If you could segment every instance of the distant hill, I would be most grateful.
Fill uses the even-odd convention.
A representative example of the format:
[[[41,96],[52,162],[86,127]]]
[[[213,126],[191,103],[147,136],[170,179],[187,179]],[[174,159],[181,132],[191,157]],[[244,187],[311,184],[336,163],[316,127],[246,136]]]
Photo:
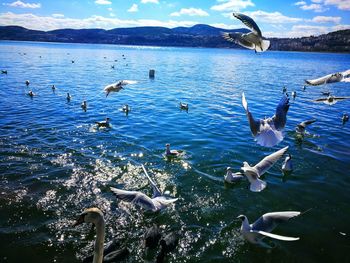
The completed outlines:
[[[199,24],[191,27],[177,27],[172,29],[163,27],[148,27],[116,28],[111,30],[97,29],[63,29],[48,31],[44,31],[32,30],[17,26],[0,26],[0,40],[38,41],[51,42],[84,43],[114,44],[135,45],[173,46],[194,47],[238,48],[242,48],[241,47],[225,40],[221,35],[224,32],[238,32],[245,33],[250,31],[244,28],[230,30],[218,28],[203,24]],[[299,38],[271,38],[271,45],[270,50],[307,51],[350,52],[350,30],[342,30],[322,35]]]

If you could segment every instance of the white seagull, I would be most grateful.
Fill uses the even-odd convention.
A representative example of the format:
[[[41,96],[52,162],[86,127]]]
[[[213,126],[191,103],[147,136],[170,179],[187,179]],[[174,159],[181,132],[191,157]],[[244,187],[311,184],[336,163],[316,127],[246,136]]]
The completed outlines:
[[[265,189],[267,184],[266,182],[260,179],[259,178],[273,166],[284,154],[287,150],[288,146],[279,150],[272,154],[267,156],[260,161],[259,163],[252,167],[247,162],[243,162],[243,167],[241,167],[248,180],[250,183],[250,190],[254,192],[259,192]]]
[[[313,119],[311,120],[307,120],[302,122],[297,125],[295,131],[299,134],[305,135],[305,131],[307,126],[317,121],[315,120],[317,119]]]
[[[104,90],[106,93],[106,97],[108,96],[110,92],[118,92],[122,89],[124,89],[124,85],[125,86],[129,84],[133,84],[137,83],[136,81],[126,80],[122,80],[115,83],[108,85],[104,88]]]
[[[143,165],[141,165],[147,178],[151,185],[153,190],[153,194],[152,199],[145,194],[141,192],[137,191],[131,191],[123,190],[111,187],[111,191],[115,194],[118,199],[138,205],[142,207],[147,210],[152,210],[150,211],[156,212],[161,210],[169,206],[178,200],[178,198],[169,198],[163,195],[159,189],[153,181],[149,176]]]
[[[343,72],[339,72],[331,74],[315,79],[309,80],[305,80],[305,83],[309,85],[316,86],[330,83],[343,82],[350,82],[350,69]]]
[[[230,183],[234,183],[238,182],[242,180],[244,176],[240,173],[239,172],[235,173],[232,172],[232,168],[231,167],[227,167],[225,176],[224,177],[225,182]]]
[[[271,247],[261,240],[267,236],[268,237],[280,240],[287,241],[295,241],[301,239],[298,237],[290,237],[278,235],[270,233],[273,229],[275,229],[278,224],[288,221],[290,219],[300,215],[301,213],[297,211],[285,211],[281,212],[275,212],[267,213],[263,215],[257,220],[253,224],[249,224],[248,218],[244,214],[237,217],[242,220],[242,224],[240,230],[244,238],[251,243],[260,245],[264,247],[271,248]]]
[[[329,96],[325,98],[321,98],[313,100],[315,102],[322,102],[328,105],[333,105],[337,103],[338,101],[347,100],[345,99],[350,99],[350,97],[337,97],[330,95]]]
[[[289,153],[288,155],[285,159],[282,165],[282,171],[285,172],[291,172],[293,170],[292,157]]]
[[[248,26],[251,31],[251,32],[245,34],[243,33],[223,33],[223,37],[227,40],[249,49],[255,50],[255,52],[262,52],[266,51],[269,47],[270,45],[270,41],[263,38],[261,31],[258,26],[253,19],[246,15],[239,13],[233,13],[233,16],[240,20],[247,26]]]
[[[287,120],[286,116],[289,108],[289,98],[284,94],[282,98],[277,106],[276,110],[275,115],[270,118],[268,118],[257,120],[254,119],[252,113],[249,111],[247,102],[244,93],[242,93],[242,104],[246,112],[252,134],[256,139],[258,144],[267,147],[272,147],[276,145],[282,141],[284,137],[282,131],[285,126]]]
[[[106,121],[94,122],[97,124],[98,128],[103,127],[107,128],[110,127],[110,118],[107,117],[105,120]]]

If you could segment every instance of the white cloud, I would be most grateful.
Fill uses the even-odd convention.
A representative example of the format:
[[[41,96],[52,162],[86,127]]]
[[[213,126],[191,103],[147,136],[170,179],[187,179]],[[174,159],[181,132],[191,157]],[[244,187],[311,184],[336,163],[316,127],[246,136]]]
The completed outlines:
[[[300,1],[293,4],[297,6],[303,5],[306,5],[306,2],[304,1]]]
[[[115,14],[111,12],[109,15],[112,17],[113,17],[117,16]]]
[[[101,5],[108,5],[112,4],[112,2],[107,0],[95,0],[95,3]]]
[[[311,2],[316,3],[322,3],[324,1],[322,0],[311,0]]]
[[[14,1],[16,2],[8,3],[3,3],[3,5],[6,5],[12,7],[29,8],[35,9],[36,8],[40,8],[41,6],[41,4],[39,3],[25,3],[21,1]]]
[[[138,12],[139,10],[138,9],[138,5],[136,4],[134,4],[126,11],[131,12]]]
[[[313,22],[320,23],[327,23],[331,22],[334,23],[339,24],[341,20],[341,17],[337,17],[323,16],[318,16],[314,17],[311,21]]]
[[[273,24],[290,23],[294,23],[299,22],[303,20],[302,18],[298,18],[290,17],[284,15],[279,12],[271,12],[271,13],[259,10],[258,11],[246,12],[244,13],[247,15],[253,18],[254,20],[267,23]],[[237,19],[233,17],[234,16],[231,16],[235,19]]]
[[[222,4],[215,5],[211,7],[212,10],[219,11],[238,11],[242,9],[244,9],[250,6],[255,6],[255,4],[250,0],[218,0],[216,1]]]
[[[64,14],[60,14],[56,13],[57,14],[52,14],[52,17],[59,18],[63,18],[64,16]]]
[[[338,9],[343,10],[350,10],[350,1],[348,0],[325,0],[324,3],[326,5],[335,5]]]
[[[119,27],[126,27],[149,26],[161,26],[171,28],[182,26],[187,27],[192,26],[199,23],[196,21],[176,21],[172,20],[164,21],[147,19],[129,20],[124,20],[116,18],[111,18],[100,16],[95,15],[87,18],[82,19],[68,18],[56,18],[49,16],[38,16],[30,13],[24,14],[17,14],[10,12],[5,13],[0,13],[0,25],[16,25],[24,27],[31,29],[48,31],[49,30],[68,28],[78,29],[85,28],[96,28],[111,29]]]
[[[183,15],[196,16],[209,16],[209,14],[205,11],[199,8],[183,8],[178,12],[174,12],[169,15],[172,16],[179,16]]]
[[[109,11],[112,12],[113,10],[114,9],[110,7],[106,9]]]
[[[332,31],[336,31],[341,30],[350,29],[350,25],[337,25],[332,27]]]
[[[145,4],[150,3],[159,4],[159,0],[141,0],[141,3]]]
[[[237,24],[237,25],[232,24],[228,25],[223,23],[214,23],[212,24],[208,24],[211,26],[224,29],[235,29],[240,27],[242,26]]]

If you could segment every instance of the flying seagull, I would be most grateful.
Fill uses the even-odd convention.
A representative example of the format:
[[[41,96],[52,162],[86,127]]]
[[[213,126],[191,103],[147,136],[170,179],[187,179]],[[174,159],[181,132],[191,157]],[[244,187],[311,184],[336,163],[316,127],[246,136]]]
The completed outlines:
[[[245,175],[250,183],[250,190],[254,192],[259,192],[265,189],[267,183],[259,178],[273,166],[284,154],[287,150],[288,146],[279,150],[272,154],[267,156],[260,161],[259,163],[252,167],[247,162],[243,162],[243,167],[241,167]]]
[[[350,70],[347,70],[343,72],[339,72],[331,74],[315,79],[309,80],[305,80],[305,83],[309,85],[316,86],[330,83],[343,82],[350,82]]]
[[[272,147],[276,145],[282,141],[284,137],[282,131],[285,126],[287,118],[286,117],[289,107],[289,98],[284,94],[277,107],[274,117],[257,120],[254,119],[252,113],[249,111],[247,102],[244,93],[242,93],[242,104],[246,112],[252,134],[256,139],[258,144],[264,146],[268,147]]]
[[[350,97],[336,97],[331,95],[325,98],[321,98],[313,100],[315,102],[322,102],[328,105],[333,105],[337,103],[338,101],[347,100],[345,99],[350,99]]]
[[[307,120],[302,122],[297,125],[295,131],[300,134],[304,135],[305,133],[306,127],[311,124],[317,121],[315,120],[317,119],[313,119],[311,120]]]
[[[122,80],[115,83],[108,85],[104,88],[104,90],[106,93],[106,97],[108,96],[110,92],[118,92],[122,89],[124,89],[124,85],[125,86],[129,84],[133,84],[137,83],[136,81],[126,80]]]
[[[298,237],[290,237],[278,235],[270,233],[273,229],[275,229],[279,223],[287,222],[290,219],[300,215],[301,213],[297,211],[285,211],[281,212],[275,212],[267,213],[263,215],[257,220],[253,224],[249,224],[248,218],[244,214],[237,217],[242,220],[242,224],[240,230],[244,238],[251,243],[260,245],[264,247],[271,248],[271,247],[261,240],[266,237],[268,237],[280,240],[287,241],[295,241],[301,239]]]
[[[263,37],[261,31],[258,26],[253,19],[246,15],[239,13],[233,13],[234,18],[235,17],[245,24],[252,31],[246,34],[242,33],[223,33],[223,37],[227,40],[249,49],[255,50],[255,52],[262,52],[266,51],[269,47],[270,45],[270,41],[268,40],[263,39]]]
[[[178,200],[178,198],[169,198],[164,196],[156,185],[153,181],[148,175],[147,171],[145,169],[143,165],[142,167],[146,176],[151,185],[153,190],[153,194],[152,199],[143,193],[138,191],[131,191],[123,190],[111,187],[111,191],[115,194],[117,198],[130,203],[136,204],[142,207],[147,210],[150,210],[154,212],[160,211]]]

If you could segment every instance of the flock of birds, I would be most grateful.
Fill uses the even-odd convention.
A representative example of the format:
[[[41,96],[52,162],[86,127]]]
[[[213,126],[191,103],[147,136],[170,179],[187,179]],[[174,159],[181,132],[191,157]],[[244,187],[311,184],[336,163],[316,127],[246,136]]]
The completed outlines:
[[[250,129],[253,136],[258,144],[265,147],[273,147],[279,144],[284,138],[283,130],[287,121],[287,114],[290,106],[289,102],[290,98],[286,88],[282,89],[283,95],[272,117],[261,119],[255,119],[249,108],[244,92],[242,94],[242,104],[247,116]],[[245,215],[240,215],[236,218],[242,221],[240,230],[243,236],[248,242],[268,248],[272,247],[263,241],[265,237],[286,241],[297,241],[298,237],[283,236],[270,233],[279,224],[301,215],[300,211],[267,212],[251,224]],[[237,183],[246,177],[250,184],[249,189],[254,192],[262,192],[266,187],[267,183],[260,178],[282,157],[286,156],[281,169],[287,173],[293,170],[292,158],[287,146],[265,157],[259,162],[253,166],[244,161],[241,169],[243,173],[233,171],[232,167],[227,167],[224,181],[228,183]],[[103,214],[99,208],[89,208],[82,212],[74,224],[74,226],[84,223],[92,223],[96,228],[96,238],[93,255],[87,259],[96,263],[111,262],[130,253],[126,248],[120,248],[120,245],[110,244],[104,249],[105,233],[105,222]],[[118,199],[141,207],[148,211],[157,212],[166,208],[176,202],[178,198],[170,197],[160,191],[156,184],[148,174],[143,164],[142,171],[153,189],[153,195],[150,197],[139,191],[132,191],[111,187],[110,189]],[[237,18],[250,28],[251,32],[247,33],[223,33],[224,38],[256,52],[265,52],[269,47],[271,42],[263,38],[261,31],[253,19],[246,15],[233,12],[233,16]],[[145,232],[145,247],[154,248],[160,244],[161,250],[157,258],[157,262],[162,262],[166,254],[174,249],[178,242],[178,236],[173,232],[162,238],[158,227],[154,225]],[[313,80],[305,80],[305,85],[316,86],[339,82],[350,82],[350,70],[331,74]],[[120,92],[127,84],[136,84],[136,81],[122,80],[109,85],[103,88],[107,98],[111,92]],[[322,92],[325,97],[314,100],[314,102],[321,102],[332,105],[341,100],[349,99],[350,97],[337,97],[328,92]],[[313,119],[300,122],[294,131],[302,138],[307,134],[306,127],[317,120]],[[164,155],[167,159],[180,158],[184,155],[184,151],[171,149],[168,142]],[[98,128],[110,128],[110,117],[95,123]],[[180,101],[179,109],[188,111],[189,105]],[[127,104],[121,109],[127,114],[132,108]],[[342,119],[343,124],[349,120],[349,116],[344,112]],[[87,103],[84,99],[81,105],[82,110],[87,111]],[[36,96],[31,89],[26,94],[31,97]],[[297,94],[294,90],[290,97],[296,98]],[[73,98],[67,93],[67,102]],[[7,70],[2,70],[1,74],[7,74]],[[25,83],[28,88],[30,84],[28,80]],[[54,84],[52,90],[56,89]],[[303,86],[304,91],[307,86]]]

